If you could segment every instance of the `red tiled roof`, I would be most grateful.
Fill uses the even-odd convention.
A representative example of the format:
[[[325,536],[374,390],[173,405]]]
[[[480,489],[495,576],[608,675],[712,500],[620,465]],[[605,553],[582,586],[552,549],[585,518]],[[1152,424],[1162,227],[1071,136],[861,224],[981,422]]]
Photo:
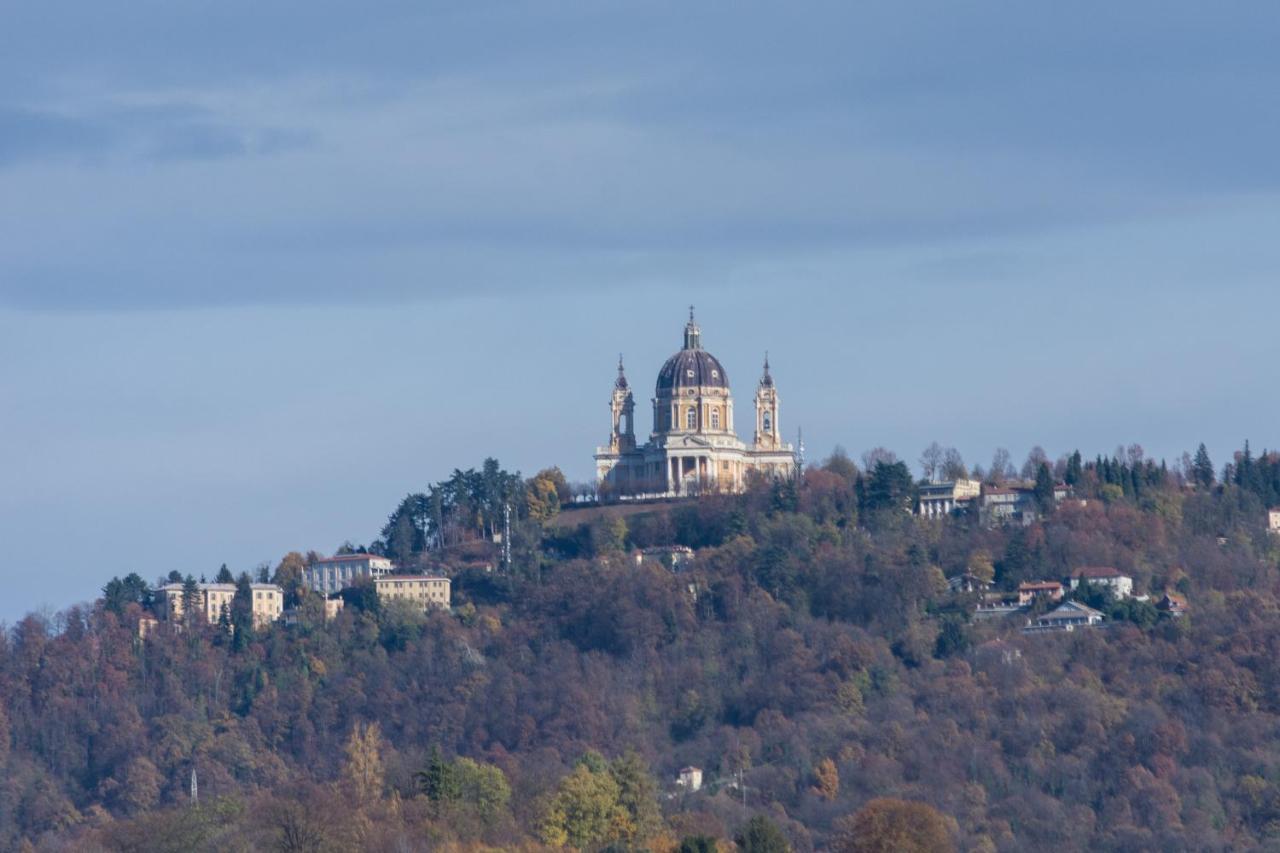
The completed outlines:
[[[1030,590],[1061,589],[1062,584],[1055,581],[1040,581],[1036,582],[1025,582],[1019,585],[1019,591]]]

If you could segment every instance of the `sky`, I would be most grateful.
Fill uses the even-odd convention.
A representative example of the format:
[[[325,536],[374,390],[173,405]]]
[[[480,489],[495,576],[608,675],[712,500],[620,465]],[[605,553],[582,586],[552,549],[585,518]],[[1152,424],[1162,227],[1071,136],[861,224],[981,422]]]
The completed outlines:
[[[688,304],[696,305],[705,345],[723,361],[738,399],[738,430],[748,433],[751,396],[767,349],[782,399],[781,426],[790,438],[802,427],[809,458],[885,445],[910,462],[934,439],[985,466],[997,447],[1095,454],[1133,443],[1172,463],[1203,440],[1219,465],[1248,438],[1255,448],[1279,446],[1275,332],[1280,303],[1280,9],[1270,2],[725,2],[213,2],[48,0],[6,6],[0,36],[0,544],[6,557],[0,623],[90,600],[112,575],[244,571],[289,552],[371,541],[402,496],[492,456],[527,474],[558,464],[573,481],[591,477],[593,448],[608,438],[608,397],[620,351],[638,396],[638,430],[650,428],[649,389],[663,360],[679,347]]]

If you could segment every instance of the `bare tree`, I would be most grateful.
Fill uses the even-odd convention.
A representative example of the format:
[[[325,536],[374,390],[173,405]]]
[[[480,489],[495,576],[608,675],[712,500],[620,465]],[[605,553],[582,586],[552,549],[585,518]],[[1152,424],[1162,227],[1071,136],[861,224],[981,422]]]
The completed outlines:
[[[895,464],[898,460],[896,454],[884,447],[879,446],[864,452],[861,457],[864,471],[869,472],[873,471],[877,464],[882,463],[888,465]]]
[[[1015,471],[1012,464],[1010,455],[1007,449],[1000,447],[994,452],[991,464],[991,469],[988,475],[991,482],[999,484],[1015,475]]]
[[[944,451],[937,441],[933,441],[923,451],[919,460],[924,477],[930,482],[936,482],[943,458]]]
[[[945,450],[942,463],[942,478],[947,481],[954,481],[968,478],[969,474],[962,457],[958,450],[952,446]]]
[[[1050,464],[1047,455],[1043,448],[1037,445],[1031,449],[1021,470],[1021,477],[1025,480],[1034,480],[1041,464]]]
[[[1140,466],[1144,462],[1145,452],[1141,445],[1137,443],[1132,443],[1126,450],[1126,455],[1129,466],[1133,468]]]

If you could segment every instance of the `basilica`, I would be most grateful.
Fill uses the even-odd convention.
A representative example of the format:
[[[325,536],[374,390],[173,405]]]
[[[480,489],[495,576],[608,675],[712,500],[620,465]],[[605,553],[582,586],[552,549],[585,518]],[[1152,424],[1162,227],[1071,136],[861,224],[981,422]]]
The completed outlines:
[[[620,496],[672,496],[711,492],[742,492],[750,472],[776,477],[789,477],[796,471],[797,457],[792,445],[782,442],[779,424],[779,396],[766,358],[755,396],[754,438],[750,446],[738,437],[734,428],[734,404],[726,371],[717,359],[701,346],[701,333],[691,310],[681,350],[670,357],[659,371],[653,402],[653,430],[645,444],[637,445],[634,421],[634,398],[620,358],[611,399],[612,428],[608,445],[598,448],[595,457],[598,482],[602,490]]]

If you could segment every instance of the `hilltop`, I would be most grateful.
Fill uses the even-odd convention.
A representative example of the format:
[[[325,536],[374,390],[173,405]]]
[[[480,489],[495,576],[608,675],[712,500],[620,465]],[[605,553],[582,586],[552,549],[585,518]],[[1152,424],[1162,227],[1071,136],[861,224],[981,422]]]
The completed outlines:
[[[115,578],[97,603],[18,622],[0,642],[0,845],[54,850],[369,849],[809,850],[1244,849],[1273,845],[1280,821],[1280,672],[1280,538],[1268,530],[1266,508],[1280,502],[1280,458],[1245,450],[1219,473],[1203,458],[1176,470],[1134,455],[1031,465],[1036,512],[1000,524],[974,511],[924,519],[915,513],[923,489],[903,464],[881,453],[861,468],[839,453],[795,479],[752,479],[745,492],[659,503],[571,509],[568,487],[554,469],[525,480],[492,462],[403,499],[367,548],[393,558],[403,571],[445,572],[453,581],[452,609],[415,610],[356,593],[333,619],[299,578],[306,556],[290,554],[272,569],[292,616],[272,623],[187,624],[138,634],[156,604],[150,582]],[[1098,625],[1032,634],[1023,630],[1055,605],[1037,598],[999,618],[976,619],[988,596],[1014,597],[1027,581],[1056,582],[1084,578],[1063,594],[1101,614]],[[1123,596],[1100,583],[1118,575],[1133,582]],[[1155,606],[1166,596],[1185,605],[1177,612]],[[675,545],[689,548],[688,560],[667,560]]]

